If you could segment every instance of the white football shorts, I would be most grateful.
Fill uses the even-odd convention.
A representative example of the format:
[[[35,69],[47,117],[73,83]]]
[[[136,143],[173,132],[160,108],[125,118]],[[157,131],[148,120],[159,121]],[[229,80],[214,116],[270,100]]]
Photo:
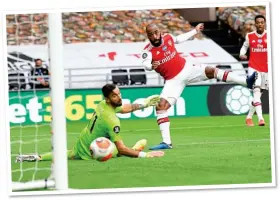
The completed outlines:
[[[205,69],[208,65],[198,64],[193,64],[187,61],[184,67],[180,73],[173,78],[169,80],[166,80],[165,84],[161,93],[160,97],[165,99],[169,102],[171,106],[175,104],[178,99],[181,95],[186,85],[191,84],[189,83],[194,83],[203,81],[208,80],[205,73]]]

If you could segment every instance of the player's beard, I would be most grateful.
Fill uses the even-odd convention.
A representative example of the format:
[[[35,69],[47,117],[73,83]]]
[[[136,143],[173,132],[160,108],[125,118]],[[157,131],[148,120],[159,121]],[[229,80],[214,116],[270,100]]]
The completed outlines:
[[[113,107],[117,107],[122,106],[122,100],[120,100],[120,101],[115,103],[113,102],[111,103]]]
[[[157,40],[155,40],[159,42],[157,43],[153,42],[155,41],[150,41],[153,46],[155,47],[159,47],[161,45],[162,37],[160,34],[160,38]]]

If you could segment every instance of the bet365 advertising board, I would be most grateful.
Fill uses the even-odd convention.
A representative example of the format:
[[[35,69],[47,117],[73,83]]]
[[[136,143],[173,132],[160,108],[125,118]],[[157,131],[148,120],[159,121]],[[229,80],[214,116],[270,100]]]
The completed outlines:
[[[168,111],[170,117],[193,117],[197,116],[230,115],[236,115],[245,114],[249,111],[249,106],[252,100],[251,92],[245,87],[234,85],[201,85],[199,86],[187,86],[175,105],[171,107]],[[36,123],[46,123],[51,121],[51,99],[48,90],[36,91],[36,94],[32,91],[10,92],[9,119],[11,125],[24,125]],[[103,98],[102,94],[100,89],[70,89],[66,91],[65,106],[67,122],[76,121],[85,121],[91,118],[92,113],[98,104]],[[155,94],[160,94],[162,87],[144,88],[121,88],[123,103],[142,103],[146,97]],[[117,114],[120,119],[131,119],[152,118],[156,118],[155,110],[152,106],[151,107],[125,114]],[[269,101],[268,94],[266,91],[262,97],[264,113],[269,113]]]

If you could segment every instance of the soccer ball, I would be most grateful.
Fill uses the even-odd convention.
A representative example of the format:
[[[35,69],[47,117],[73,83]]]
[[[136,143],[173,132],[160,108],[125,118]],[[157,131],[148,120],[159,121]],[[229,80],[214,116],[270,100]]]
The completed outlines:
[[[90,149],[93,159],[95,159],[102,162],[109,160],[113,155],[113,153],[115,149],[115,145],[108,139],[104,137],[100,137],[96,139],[90,144]]]
[[[249,89],[245,87],[241,86],[234,86],[227,92],[226,97],[226,106],[228,109],[230,111],[235,114],[244,114],[248,112],[250,107],[250,105],[253,99],[252,95]]]

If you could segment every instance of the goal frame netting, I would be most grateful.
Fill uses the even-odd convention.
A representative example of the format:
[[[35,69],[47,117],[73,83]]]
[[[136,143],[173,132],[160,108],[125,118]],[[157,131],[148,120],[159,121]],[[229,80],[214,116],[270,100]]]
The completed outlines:
[[[50,133],[50,137],[52,137],[52,146],[53,158],[51,172],[51,177],[43,180],[36,180],[25,182],[12,182],[11,187],[12,192],[18,191],[38,189],[45,188],[53,188],[57,190],[64,190],[68,189],[68,173],[67,150],[67,141],[66,126],[65,107],[64,103],[65,97],[64,77],[63,60],[63,49],[62,14],[59,12],[48,13],[48,44],[49,56],[50,86],[51,108],[52,106],[51,112],[52,118],[51,122],[52,136]]]

